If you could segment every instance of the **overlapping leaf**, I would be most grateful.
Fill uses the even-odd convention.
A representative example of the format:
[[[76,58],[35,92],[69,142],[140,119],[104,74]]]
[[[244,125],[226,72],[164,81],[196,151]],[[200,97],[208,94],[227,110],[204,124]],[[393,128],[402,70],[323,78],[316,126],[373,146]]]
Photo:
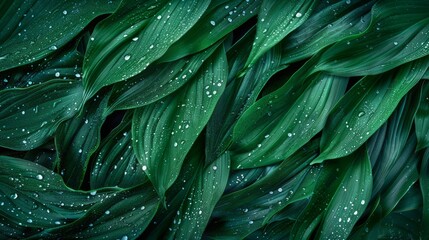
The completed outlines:
[[[429,147],[429,84],[426,80],[425,82],[423,82],[421,90],[422,92],[420,103],[415,119],[415,124],[417,139],[418,142],[417,149],[421,149]]]
[[[122,2],[120,6],[112,16],[99,23],[91,36],[94,41],[89,44],[84,63],[84,73],[85,99],[89,99],[96,92],[103,87],[118,82],[123,81],[138,74],[144,70],[153,62],[162,56],[170,46],[188,31],[202,15],[208,6],[210,1],[206,0],[202,1],[185,1],[175,0],[167,4],[166,1],[156,1],[154,0],[139,2],[129,0]],[[105,34],[106,30],[110,34]]]
[[[217,102],[225,87],[227,75],[227,68],[224,49],[221,46],[209,59],[190,82],[177,92],[169,97],[147,106],[135,110],[132,122],[132,127],[133,147],[140,162],[142,163],[144,170],[160,195],[163,196],[166,190],[170,187],[177,177],[184,159],[187,153],[207,122]]]
[[[7,89],[0,92],[0,146],[16,150],[29,150],[37,147],[43,144],[54,132],[60,123],[74,116],[77,112],[81,102],[83,90],[81,81],[57,80],[53,80],[35,86],[23,89]]]
[[[0,71],[9,69],[31,63],[41,59],[56,51],[66,44],[88,25],[92,20],[101,15],[111,13],[115,10],[119,3],[119,0],[87,0],[83,1],[75,0],[51,0],[47,1],[27,0],[19,1],[2,1],[0,20],[0,29],[2,29],[0,36]]]

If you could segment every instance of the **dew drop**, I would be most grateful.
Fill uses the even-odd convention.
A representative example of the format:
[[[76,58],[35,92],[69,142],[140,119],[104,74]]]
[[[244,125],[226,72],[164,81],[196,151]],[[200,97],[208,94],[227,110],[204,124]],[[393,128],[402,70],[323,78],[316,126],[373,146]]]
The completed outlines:
[[[91,190],[90,195],[94,196],[98,193],[97,192],[96,190],[93,191],[92,192]]]
[[[67,15],[68,11],[67,13],[67,10],[64,10],[63,13],[65,15]]]
[[[365,112],[362,111],[358,113],[358,117],[361,117],[365,115]]]
[[[394,44],[395,46],[398,45],[398,42],[395,41]]]
[[[110,213],[109,209],[108,211],[107,209],[105,212],[106,215],[109,215]]]
[[[134,42],[138,40],[139,38],[138,37],[134,37],[133,39],[132,37],[132,41],[134,41]]]
[[[142,168],[143,171],[146,171],[147,170],[147,166],[145,165],[143,165]]]
[[[358,211],[356,211],[352,214],[357,215],[358,213]]]
[[[121,240],[128,240],[128,235],[127,237],[126,235],[122,237]]]
[[[49,50],[57,50],[57,48],[54,44],[53,46],[49,47]]]
[[[18,198],[18,194],[16,193],[15,193],[11,195],[12,200],[13,199],[17,199]]]
[[[129,55],[125,55],[124,58],[125,61],[128,61],[129,60],[131,56]]]
[[[362,200],[361,203],[361,205],[364,205],[365,204],[365,200]]]
[[[289,136],[287,137],[292,137],[294,135],[291,133],[286,134]]]
[[[60,77],[60,73],[58,72],[56,72],[55,75],[55,77]]]
[[[43,176],[39,174],[36,176],[36,179],[41,180],[43,179]]]
[[[213,27],[214,26],[216,25],[215,21],[210,21],[210,23]]]
[[[213,170],[217,170],[217,166],[213,166]]]
[[[298,18],[302,17],[302,13],[298,12],[297,12],[295,16]]]
[[[62,223],[60,221],[56,221],[54,222],[56,225],[60,225]]]
[[[34,221],[31,219],[27,219],[27,220],[28,223],[32,223]]]

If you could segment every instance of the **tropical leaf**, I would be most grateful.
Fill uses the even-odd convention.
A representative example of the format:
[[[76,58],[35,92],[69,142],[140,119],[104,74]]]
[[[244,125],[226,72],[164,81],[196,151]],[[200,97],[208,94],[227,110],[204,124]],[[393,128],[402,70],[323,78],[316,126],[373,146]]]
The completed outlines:
[[[16,150],[29,150],[40,146],[53,134],[60,123],[74,116],[77,112],[80,105],[83,92],[81,81],[57,80],[53,80],[42,84],[22,89],[8,89],[0,91],[0,126],[0,146]]]
[[[225,87],[227,65],[223,48],[224,47],[220,47],[209,60],[208,59],[196,75],[194,79],[175,94],[167,98],[142,108],[135,110],[132,122],[132,127],[133,147],[139,160],[143,166],[145,172],[157,190],[160,196],[163,196],[165,192],[173,183],[179,174],[181,166],[186,155],[199,134],[206,124],[217,102]],[[162,163],[159,159],[163,159]]]
[[[334,159],[349,155],[358,148],[386,121],[405,94],[419,81],[429,65],[429,58],[424,58],[407,64],[398,69],[379,75],[364,77],[343,97],[332,111],[328,120],[328,124],[323,130],[321,145],[321,155],[312,163],[319,163],[329,159]]]
[[[108,85],[125,80],[136,75],[144,70],[153,62],[162,56],[170,46],[188,31],[192,27],[205,11],[210,1],[206,0],[202,1],[181,1],[177,0],[164,5],[165,1],[155,1],[137,2],[129,0],[130,1],[123,1],[114,14],[105,20],[98,24],[91,36],[94,41],[89,44],[85,59],[83,68],[84,72],[85,99],[88,99],[96,93],[101,88]],[[105,34],[106,31],[111,34]]]
[[[0,71],[2,71],[34,62],[43,58],[55,52],[69,42],[93,20],[100,15],[112,13],[119,4],[119,0],[97,0],[93,1],[87,0],[83,1],[77,0],[59,0],[42,1],[32,0],[21,0],[17,1],[5,0],[1,6],[0,25],[1,30],[0,37]]]
[[[429,92],[429,83],[426,81],[422,83],[422,87],[421,89],[422,93],[420,101],[420,103],[415,120],[415,125],[418,144],[417,147],[418,150],[429,147]]]

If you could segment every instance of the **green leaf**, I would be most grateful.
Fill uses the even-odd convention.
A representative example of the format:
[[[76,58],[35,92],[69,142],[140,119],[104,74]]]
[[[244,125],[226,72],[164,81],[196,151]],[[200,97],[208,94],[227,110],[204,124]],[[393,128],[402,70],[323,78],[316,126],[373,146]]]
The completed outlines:
[[[351,155],[339,160],[329,162],[324,164],[321,174],[318,179],[313,196],[310,202],[304,211],[297,220],[292,231],[292,239],[309,239],[318,225],[320,225],[317,235],[317,239],[347,238],[353,227],[362,215],[371,197],[372,183],[371,165],[365,148],[363,147]]]
[[[415,125],[418,144],[417,145],[417,150],[421,150],[421,149],[429,147],[429,84],[427,81],[423,81],[421,89],[422,93],[421,96],[420,103],[415,119]]]
[[[332,3],[328,2],[320,2],[318,6],[305,22],[283,39],[281,43],[283,50],[283,56],[282,63],[289,63],[301,60],[314,55],[325,47],[341,40],[364,32],[368,26],[370,21],[370,11],[375,1],[335,1]]]
[[[29,150],[40,146],[53,134],[60,123],[72,117],[76,114],[81,103],[83,89],[80,81],[57,80],[52,80],[45,83],[23,89],[8,89],[0,91],[0,146],[16,150]]]
[[[408,141],[408,138],[419,103],[420,94],[418,90],[412,91],[404,97],[386,123],[386,131],[384,139],[371,138],[369,141],[371,145],[380,145],[380,151],[376,156],[374,152],[369,156],[373,163],[373,170],[374,180],[373,195],[377,194],[385,184],[386,178],[400,155],[404,150],[404,148]],[[386,182],[386,186],[390,186],[390,182]]]
[[[109,111],[124,109],[130,109],[140,107],[154,102],[168,95],[181,87],[190,80],[191,80],[198,71],[202,65],[213,53],[219,45],[218,43],[208,49],[189,58],[179,60],[169,63],[149,66],[147,70],[123,82],[118,83],[114,85],[112,96],[109,101],[110,102]]]
[[[231,1],[224,0],[220,1],[212,1],[207,10],[196,24],[180,39],[170,47],[160,61],[169,61],[176,60],[180,58],[197,52],[207,48],[212,45],[220,39],[224,37],[253,17],[258,13],[262,0],[245,1],[239,0],[233,0]]]
[[[20,238],[27,237],[41,230],[66,225],[84,216],[88,210],[102,200],[113,196],[117,192],[110,190],[105,190],[86,192],[72,190],[65,186],[60,176],[50,170],[32,162],[6,156],[0,156],[0,221],[3,223],[6,217],[7,221],[6,225],[0,224],[1,233],[9,235],[7,238]],[[10,231],[3,231],[5,227],[9,227]]]
[[[90,239],[136,239],[146,228],[158,209],[159,204],[159,200],[156,195],[156,191],[147,184],[135,188],[119,191],[112,196],[101,201],[86,212],[85,216],[70,224],[59,228],[48,229],[34,236],[29,239],[57,239],[65,235],[71,238]]]
[[[125,0],[120,6],[113,15],[98,24],[92,35],[94,41],[89,44],[83,68],[84,72],[85,99],[88,99],[103,87],[118,82],[123,81],[138,74],[144,70],[153,62],[162,56],[170,46],[186,33],[197,21],[208,7],[210,0],[196,1],[197,0],[185,1],[175,0],[167,4],[166,1],[157,1],[153,0],[137,3],[131,0]]]
[[[289,79],[284,86],[272,93],[264,97],[251,106],[240,118],[234,128],[233,135],[233,143],[230,148],[233,168],[246,168],[269,165],[282,160],[288,157],[301,147],[319,132],[324,126],[330,110],[337,101],[344,93],[347,83],[347,79],[320,73],[308,77],[306,76],[308,67],[312,65],[310,60],[307,65],[304,66]]]
[[[269,169],[267,174],[248,186],[237,191],[222,196],[213,213],[214,222],[209,225],[207,235],[213,238],[227,238],[231,236],[241,239],[260,228],[265,224],[277,213],[296,201],[310,197],[314,188],[320,168],[317,166],[308,167],[309,162],[316,157],[318,145],[318,141],[311,141],[311,142],[284,161],[279,165]],[[231,175],[231,180],[240,181],[245,181],[248,179],[244,176],[237,178],[236,175]]]
[[[382,75],[366,76],[353,86],[337,104],[330,114],[326,126],[323,130],[321,145],[321,155],[311,163],[320,163],[329,159],[339,158],[350,154],[362,145],[388,118],[394,110],[404,95],[419,81],[429,65],[429,58],[426,57],[404,65],[398,69],[390,71]]]
[[[41,59],[51,54],[66,44],[71,40],[94,19],[100,15],[112,13],[118,5],[119,0],[98,0],[94,1],[86,0],[55,0],[45,1],[28,0],[24,1],[3,1],[2,12],[0,16],[0,29],[2,29],[0,36],[0,71],[9,69],[31,63]]]
[[[77,52],[75,45],[60,52],[56,52],[42,60],[40,60],[32,64],[0,72],[0,79],[3,79],[0,89],[7,88],[13,88],[17,87],[22,88],[46,82],[54,78],[73,79],[80,79],[82,71],[81,67],[83,60],[83,56],[78,50]]]
[[[131,146],[131,124],[132,112],[127,112],[121,124],[110,133],[100,144],[100,149],[96,155],[97,157],[90,175],[90,184],[92,189],[111,186],[117,186],[127,188],[142,184],[148,179],[142,169],[142,165],[139,163]]]
[[[179,174],[181,166],[186,155],[199,134],[207,123],[225,87],[227,75],[227,67],[226,56],[222,46],[208,59],[193,79],[186,85],[174,94],[150,105],[135,110],[132,122],[132,127],[133,147],[136,153],[138,159],[142,164],[145,172],[157,190],[160,196],[164,196],[165,191],[171,186]]]
[[[348,76],[355,76],[379,74],[392,69],[403,64],[425,56],[429,54],[429,16],[427,12],[429,9],[429,2],[417,0],[404,1],[398,0],[383,0],[376,3],[372,9],[371,24],[369,28],[363,33],[351,39],[345,39],[332,46],[321,54],[319,63],[315,66],[314,71],[327,71],[335,75]]]
[[[422,227],[422,236],[426,236],[429,234],[429,230],[427,227],[429,224],[429,148],[426,148],[423,157],[420,169],[420,179],[419,177],[421,192],[422,192],[423,200],[422,215],[423,217],[421,225]]]
[[[279,71],[285,68],[284,66],[280,66],[281,53],[279,47],[273,47],[251,68],[246,73],[243,77],[235,78],[230,81],[218,103],[212,116],[208,124],[206,132],[206,161],[211,162],[223,153],[231,143],[232,139],[232,131],[238,119],[256,100],[261,91],[270,78]]]
[[[282,40],[287,35],[306,21],[311,14],[314,7],[317,3],[317,1],[307,0],[302,1],[264,0],[260,8],[260,12],[258,15],[257,31],[251,52],[246,64],[247,66],[251,66],[267,51]]]
[[[220,198],[226,186],[230,167],[230,162],[229,153],[227,152],[211,164],[200,170],[190,191],[184,201],[174,220],[176,224],[171,232],[168,234],[169,238],[180,239],[200,239],[212,214],[213,209]]]
[[[57,158],[56,163],[57,167],[61,173],[66,184],[75,189],[79,189],[85,176],[89,159],[99,146],[101,128],[107,116],[104,114],[110,94],[109,92],[100,98],[98,95],[89,102],[92,104],[85,104],[81,113],[77,116],[62,123],[57,129],[55,137],[55,144],[57,152]]]

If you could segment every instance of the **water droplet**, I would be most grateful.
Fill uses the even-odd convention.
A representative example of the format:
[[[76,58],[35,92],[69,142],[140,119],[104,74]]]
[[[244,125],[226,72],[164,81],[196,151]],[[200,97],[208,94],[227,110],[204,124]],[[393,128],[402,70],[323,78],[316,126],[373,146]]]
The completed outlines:
[[[160,15],[158,15],[157,18],[159,20],[163,17]]]
[[[128,61],[129,60],[131,56],[129,55],[125,55],[124,58],[125,61]]]
[[[210,23],[213,27],[214,26],[216,25],[215,21],[211,20],[213,21],[210,21]]]
[[[84,151],[81,149],[80,148],[78,152],[81,153]]]
[[[105,212],[106,215],[109,215],[110,213],[109,209],[108,211],[107,209]]]
[[[67,13],[67,10],[64,10],[63,13],[65,15],[67,15],[68,11]]]
[[[24,115],[25,113],[25,111],[20,112]]]
[[[297,12],[295,16],[298,18],[302,17],[302,13],[298,12]]]
[[[268,134],[264,136],[266,137],[264,138],[269,138],[271,136]]]
[[[213,170],[217,170],[217,166],[213,166]]]
[[[36,177],[36,179],[41,180],[43,179],[43,176],[40,174],[39,173]]]
[[[29,223],[32,223],[33,222],[32,219],[27,219],[28,224]]]
[[[142,168],[143,171],[146,171],[147,170],[147,166],[145,165],[143,165]]]
[[[356,211],[352,214],[357,215],[358,213],[358,211]]]
[[[12,200],[13,199],[17,199],[18,198],[18,194],[16,193],[15,193],[11,195]]]
[[[21,141],[25,144],[27,144],[27,141],[25,140]]]
[[[96,190],[93,191],[92,192],[91,190],[90,195],[94,196],[98,193],[97,192]]]
[[[289,136],[287,137],[292,137],[294,135],[291,133],[286,134]]]
[[[365,112],[362,111],[358,113],[358,117],[361,117],[365,115]]]
[[[60,77],[60,73],[58,72],[56,72],[55,75],[55,77]]]
[[[398,41],[397,43],[395,40],[394,45],[398,45]]]
[[[126,235],[122,237],[121,240],[128,240],[128,237]]]
[[[56,225],[60,225],[62,223],[60,221],[56,221],[54,222]]]
[[[49,47],[49,50],[57,50],[57,48],[54,44],[53,46]]]
[[[249,224],[253,224],[254,222],[253,221],[249,221]]]
[[[346,4],[350,4],[351,2],[351,0],[346,0]]]
[[[201,215],[202,213],[201,209],[198,213]]]
[[[134,42],[138,40],[139,38],[138,37],[134,37],[133,39],[132,37],[132,41],[134,41]]]
[[[361,203],[361,205],[364,205],[365,204],[365,200],[362,200]]]
[[[278,188],[278,192],[282,192],[284,190],[282,188]]]
[[[174,147],[177,147],[178,145],[178,143],[176,141],[174,144]]]

